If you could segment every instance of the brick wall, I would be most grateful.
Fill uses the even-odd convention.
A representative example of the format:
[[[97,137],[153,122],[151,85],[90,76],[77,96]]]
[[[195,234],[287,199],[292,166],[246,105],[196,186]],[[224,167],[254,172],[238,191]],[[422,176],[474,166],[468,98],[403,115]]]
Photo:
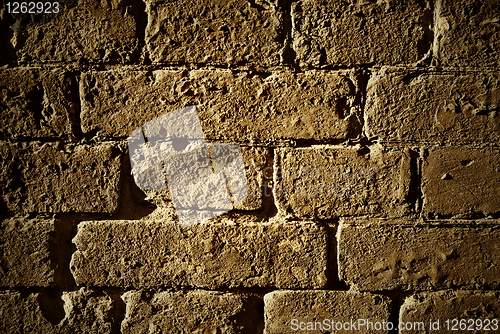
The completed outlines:
[[[0,23],[0,153],[0,331],[7,333],[333,333],[339,323],[348,332],[398,332],[436,332],[448,332],[456,319],[471,329],[491,333],[500,319],[500,6],[494,1],[465,0],[381,1],[287,0],[125,0],[64,0],[57,14],[8,14],[4,0]],[[194,104],[208,144],[233,143],[241,148],[250,193],[240,205],[206,223],[181,228],[169,191],[142,191],[133,179],[127,140],[134,129],[159,116]]]

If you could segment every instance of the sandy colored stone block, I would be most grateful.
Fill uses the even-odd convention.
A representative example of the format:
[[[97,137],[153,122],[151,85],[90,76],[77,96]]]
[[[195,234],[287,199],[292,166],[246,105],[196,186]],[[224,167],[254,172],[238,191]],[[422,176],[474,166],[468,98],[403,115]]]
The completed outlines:
[[[275,169],[276,184],[273,190],[277,206],[281,214],[294,217],[314,217],[322,219],[330,219],[338,216],[368,214],[386,216],[400,216],[409,212],[411,206],[407,201],[410,183],[410,156],[409,151],[402,151],[390,150],[380,145],[374,145],[369,147],[315,146],[308,148],[276,148]]]
[[[241,0],[220,1],[216,0],[203,1],[197,0],[182,1],[178,0],[169,1],[147,0],[148,24],[146,30],[146,44],[152,61],[158,63],[186,63],[231,64],[251,63],[266,66],[278,65],[283,46],[282,12],[273,6],[268,6],[262,11],[256,6],[252,6],[252,2]]]
[[[261,301],[258,297],[247,294],[198,290],[183,292],[164,292],[150,293],[138,291],[130,291],[123,294],[122,298],[126,304],[126,314],[121,326],[121,333],[127,334],[138,333],[235,333],[255,333],[262,332],[263,326],[262,314],[259,314]]]
[[[312,333],[326,333],[330,332],[341,333],[373,333],[375,329],[377,333],[388,333],[387,324],[390,314],[390,301],[388,297],[374,294],[339,291],[323,291],[277,291],[269,293],[264,296],[265,334],[280,334],[305,332]],[[381,325],[378,331],[373,327],[377,321]],[[364,319],[364,323],[359,320]]]
[[[134,10],[141,10],[136,6],[127,5],[119,1],[106,1],[98,2],[90,0],[81,0],[77,1],[60,1],[57,6],[52,6],[51,11],[59,9],[59,13],[29,15],[13,14],[17,22],[10,27],[13,31],[12,43],[20,63],[71,62],[85,60],[92,63],[99,62],[126,62],[131,60],[132,54],[138,50],[138,40],[137,35],[139,28],[133,15]]]
[[[48,287],[53,283],[56,264],[50,255],[51,243],[55,234],[54,219],[31,219],[15,217],[4,220],[0,223],[0,286],[7,287],[13,287],[17,286],[28,287]]]
[[[407,298],[401,308],[400,313],[400,322],[411,323],[422,323],[427,332],[452,333],[462,332],[485,333],[497,332],[500,327],[500,293],[496,291],[448,291],[430,292],[420,293]],[[399,333],[415,333],[415,330],[403,330]]]
[[[451,147],[431,149],[428,156],[424,159],[422,175],[422,191],[424,199],[424,214],[429,217],[450,217],[454,216],[465,217],[481,214],[486,217],[500,212],[500,172],[499,168],[500,160],[500,151],[491,149],[475,149]]]
[[[441,221],[419,224],[402,220],[352,219],[343,219],[337,235],[338,247],[339,276],[345,282],[356,287],[362,291],[373,291],[398,289],[409,290],[429,290],[455,288],[470,289],[497,289],[500,285],[500,259],[498,255],[500,250],[500,231],[497,227],[499,220],[496,224],[486,225],[488,221]]]
[[[71,99],[72,89],[72,82],[68,75],[57,71],[42,71],[34,69],[0,69],[0,137],[4,139],[8,138],[29,137],[53,137],[67,135],[71,133],[70,115],[76,113],[74,103]]]
[[[235,72],[220,69],[187,71],[159,70],[151,72],[119,70],[83,73],[80,82],[80,89],[82,108],[81,116],[83,132],[108,137],[112,136],[127,137],[138,127],[159,116],[195,104],[205,137],[210,140],[245,143],[267,143],[282,139],[313,139],[320,140],[345,138],[360,133],[358,91],[355,78],[351,78],[351,72],[345,71],[326,72],[308,71],[302,73],[276,72],[266,74],[250,72]]]
[[[0,291],[0,332],[6,333],[111,333],[112,320],[111,313],[113,302],[109,296],[84,288],[77,291],[64,292],[58,297],[47,292],[22,294],[14,291]]]
[[[8,209],[14,212],[52,212],[113,212],[117,209],[120,183],[121,151],[117,142],[108,142],[93,146],[87,145],[81,145],[33,142],[13,144],[5,143],[0,143],[0,181],[3,199]]]
[[[241,287],[320,288],[326,283],[326,231],[321,227],[309,222],[291,223],[269,223],[244,221],[253,218],[248,216],[240,221],[217,222],[181,228],[174,220],[159,219],[147,221],[90,221],[79,223],[77,236],[73,239],[77,249],[71,259],[71,270],[78,285],[104,286],[146,288],[180,286],[186,286],[212,289],[224,287],[232,288]]]
[[[467,74],[456,72],[425,73],[418,71],[400,71],[390,68],[384,68],[370,79],[367,88],[367,100],[365,110],[365,130],[368,137],[388,141],[444,142],[459,143],[485,142],[496,143],[500,142],[500,118],[497,111],[500,99],[500,76],[493,72],[471,72]]]
[[[427,1],[383,2],[373,2],[316,0],[304,0],[292,3],[292,47],[296,54],[296,58],[301,66],[337,65],[350,66],[358,64],[377,64],[381,65],[412,64],[422,59],[431,48],[432,42],[432,34],[428,26],[432,23],[432,5]]]
[[[500,60],[500,29],[498,25],[500,14],[500,8],[497,1],[471,0],[442,0],[437,3],[437,13],[435,26],[436,42],[434,46],[434,56],[442,66],[452,66],[477,67],[483,66],[498,67]]]

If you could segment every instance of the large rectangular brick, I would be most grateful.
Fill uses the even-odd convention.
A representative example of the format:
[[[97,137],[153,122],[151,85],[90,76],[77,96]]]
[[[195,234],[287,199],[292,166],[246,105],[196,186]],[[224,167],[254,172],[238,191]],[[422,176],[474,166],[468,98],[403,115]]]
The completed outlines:
[[[281,223],[247,222],[245,217],[240,221],[231,220],[181,228],[172,216],[170,220],[165,219],[128,221],[88,221],[80,223],[77,234],[73,241],[77,249],[71,259],[71,270],[78,285],[105,286],[145,288],[187,286],[213,289],[223,287],[233,288],[240,287],[320,288],[325,284],[327,233],[325,229],[313,223],[306,222],[294,223]]]
[[[392,68],[384,68],[370,78],[367,88],[367,98],[365,110],[365,129],[367,137],[387,141],[445,142],[458,143],[466,143],[481,142],[498,143],[500,139],[500,130],[499,126],[500,118],[497,114],[500,98],[500,75],[496,72],[471,73],[453,72],[425,73],[418,70],[412,71],[403,71]]]
[[[261,299],[256,296],[249,294],[224,293],[215,291],[196,290],[184,292],[180,291],[174,292],[164,292],[150,293],[138,291],[129,291],[121,296],[126,304],[126,314],[121,326],[121,333],[127,334],[138,333],[227,333],[261,333],[263,329],[263,321],[260,307]]]
[[[67,135],[71,133],[71,126],[70,117],[76,114],[75,105],[71,98],[72,92],[72,82],[68,75],[59,71],[46,71],[35,69],[20,69],[0,69],[0,138],[4,139],[8,138],[27,137],[31,138],[52,137]]]
[[[117,210],[120,182],[121,151],[117,142],[107,142],[93,146],[68,144],[31,142],[14,144],[3,142],[0,146],[0,182],[4,202],[9,210],[13,212],[102,212],[111,213]]]
[[[478,149],[450,147],[432,149],[424,160],[422,174],[422,191],[424,199],[424,214],[428,217],[473,217],[479,214],[486,217],[500,212],[500,171],[498,167],[500,163],[500,150],[494,149]]]
[[[301,73],[293,73],[289,71],[268,73],[240,72],[217,69],[210,70],[202,69],[193,71],[157,70],[152,72],[115,70],[99,72],[89,72],[81,75],[80,88],[82,108],[81,116],[83,132],[106,137],[112,136],[127,137],[138,127],[159,116],[195,104],[206,139],[230,142],[266,143],[283,139],[342,139],[361,132],[361,127],[358,119],[360,109],[357,82],[350,71],[338,71],[330,72],[308,71]]]
[[[454,288],[479,289],[489,288],[496,289],[500,288],[500,236],[499,221],[441,221],[422,224],[399,220],[362,219],[358,220],[344,219],[341,223],[337,236],[338,246],[339,275],[342,280],[357,287],[360,291],[373,291],[398,289],[411,290],[415,289],[426,290]]]
[[[264,295],[265,334],[308,333],[374,333],[389,333],[388,329],[397,328],[393,325],[388,325],[390,302],[388,297],[374,294],[342,291],[276,291]]]
[[[223,2],[215,0],[177,0],[171,1],[147,0],[148,24],[146,30],[146,44],[152,61],[162,63],[188,63],[233,64],[249,63],[267,66],[278,65],[283,47],[283,33],[282,12],[274,6],[267,6],[263,11],[246,0],[228,0]]]
[[[432,43],[432,33],[429,28],[432,23],[432,9],[430,1],[421,1],[415,0],[391,3],[379,1],[366,1],[361,3],[357,1],[321,0],[302,0],[292,3],[292,27],[293,47],[299,64],[307,66],[334,65],[352,66],[358,64],[377,64],[382,65],[411,64],[416,63],[430,51]]]
[[[448,291],[430,292],[425,292],[414,295],[406,299],[400,310],[400,323],[404,323],[404,326],[400,333],[416,333],[416,324],[420,323],[421,329],[424,325],[422,332],[457,333],[457,332],[482,333],[493,333],[500,330],[500,293],[496,291]]]
[[[54,219],[30,219],[18,217],[3,220],[0,224],[0,286],[7,287],[13,287],[17,286],[28,287],[49,287],[54,281],[54,275],[57,264],[51,256],[50,252],[54,237],[55,230]]]
[[[497,1],[473,0],[443,0],[438,2],[436,14],[435,32],[436,38],[433,55],[440,65],[449,66],[456,66],[471,67],[484,66],[497,67],[500,62],[500,31],[498,28],[498,23],[500,12],[500,7]]]
[[[401,216],[410,212],[410,204],[407,199],[409,194],[411,169],[409,151],[390,150],[379,145],[374,145],[369,147],[315,146],[308,148],[277,148],[275,160],[276,182],[273,190],[278,210],[284,215],[295,217],[314,217],[322,219],[328,219],[340,216],[368,214],[387,216]]]

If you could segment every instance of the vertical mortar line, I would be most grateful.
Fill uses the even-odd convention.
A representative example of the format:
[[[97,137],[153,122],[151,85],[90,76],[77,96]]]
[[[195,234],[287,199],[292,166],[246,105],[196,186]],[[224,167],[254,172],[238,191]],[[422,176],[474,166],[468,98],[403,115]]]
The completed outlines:
[[[439,65],[440,61],[439,47],[440,33],[440,20],[442,0],[436,0],[435,5],[434,3],[433,24],[433,36],[434,36],[433,40],[431,60],[431,65],[435,65],[433,66]]]
[[[71,95],[70,97],[72,101],[70,107],[70,116],[72,135],[71,133],[70,138],[74,136],[76,141],[80,141],[84,136],[82,129],[81,122],[82,98],[83,98],[81,90],[81,74],[83,74],[80,71],[76,72],[69,72],[71,82],[71,86],[73,86],[75,90],[71,89]]]
[[[278,8],[281,8],[283,13],[283,36],[282,34],[283,42],[283,47],[280,60],[283,65],[291,65],[293,68],[298,69],[298,66],[296,62],[296,55],[294,51],[292,46],[293,38],[292,34],[293,24],[291,12],[292,3],[297,0],[278,0]]]

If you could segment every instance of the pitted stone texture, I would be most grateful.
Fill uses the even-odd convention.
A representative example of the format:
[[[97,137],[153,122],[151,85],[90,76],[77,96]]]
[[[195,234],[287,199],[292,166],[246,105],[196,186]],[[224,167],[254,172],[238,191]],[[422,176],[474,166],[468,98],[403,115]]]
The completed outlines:
[[[345,1],[317,0],[304,0],[292,3],[292,26],[293,48],[300,65],[305,66],[336,65],[350,66],[358,64],[377,64],[382,65],[411,64],[416,63],[431,49],[432,37],[428,27],[432,22],[432,9],[429,1],[420,1],[414,0],[402,2],[370,2],[350,1],[349,5]]]
[[[56,71],[44,71],[33,69],[0,69],[0,138],[35,137],[53,137],[71,134],[70,116],[75,113],[75,103],[71,101],[71,80],[66,74]]]
[[[275,169],[277,183],[273,190],[277,206],[281,214],[294,217],[314,217],[322,219],[329,219],[340,216],[367,214],[396,217],[409,213],[411,209],[407,199],[409,193],[411,169],[409,151],[399,151],[386,149],[380,145],[374,145],[369,147],[315,146],[308,148],[276,148]]]
[[[429,155],[424,159],[422,175],[422,191],[424,199],[424,212],[427,217],[468,217],[480,214],[486,217],[500,212],[500,151],[492,149],[476,149],[452,147],[430,149]]]
[[[61,296],[51,296],[46,293],[32,293],[25,295],[19,292],[9,291],[0,292],[0,332],[5,333],[102,333],[111,333],[112,320],[111,313],[113,302],[110,297],[82,287],[79,291],[63,292]]]
[[[497,291],[449,291],[429,292],[419,293],[406,299],[400,310],[400,322],[423,322],[428,332],[437,331],[436,324],[432,329],[429,323],[430,319],[435,324],[439,319],[439,325],[440,333],[446,333],[461,332],[459,324],[455,330],[451,330],[453,325],[452,319],[465,319],[466,330],[461,329],[464,333],[473,330],[473,333],[490,333],[496,331],[492,325],[491,320],[500,318],[500,293]],[[484,330],[485,326],[487,322],[483,320],[481,327],[476,327],[476,320],[478,319],[490,319],[489,330]],[[415,331],[409,331],[403,330],[399,333],[415,333]],[[446,322],[446,320],[450,320],[448,328]],[[475,324],[472,327],[468,327],[472,324]],[[471,323],[469,319],[475,321]]]
[[[441,65],[446,66],[461,66],[465,67],[472,66],[478,67],[485,66],[498,67],[500,60],[500,29],[498,25],[500,14],[500,8],[497,1],[471,0],[443,0],[438,2],[438,8],[435,26],[436,42],[434,48],[434,55]]]
[[[343,219],[337,236],[338,244],[339,277],[344,281],[355,286],[362,291],[372,291],[397,289],[410,290],[428,290],[454,288],[458,287],[466,289],[498,289],[500,285],[500,259],[498,255],[500,250],[500,230],[498,226],[499,221],[492,225],[485,221],[445,221],[420,224],[399,220],[384,221],[375,219],[357,220]]]
[[[118,206],[121,157],[121,152],[117,143],[103,143],[94,146],[50,143],[43,144],[38,142],[12,144],[4,142],[0,144],[0,181],[3,199],[8,209],[13,212],[52,212],[100,212],[113,213]]]
[[[498,112],[500,100],[500,76],[493,72],[463,74],[457,72],[425,73],[418,71],[402,71],[392,68],[384,68],[370,79],[367,88],[367,100],[365,110],[365,127],[367,136],[385,141],[445,142],[458,143],[486,142],[495,143],[500,142],[500,116]]]
[[[304,323],[302,328],[309,333],[325,333],[329,332],[342,333],[352,332],[363,333],[373,333],[369,330],[364,326],[358,326],[358,319],[364,319],[374,322],[388,321],[390,314],[389,310],[390,304],[389,298],[385,296],[363,293],[339,291],[276,291],[264,295],[265,334],[282,334],[303,332],[300,329],[300,322]],[[336,322],[342,322],[343,326],[347,321],[350,331],[336,331],[334,326]],[[321,322],[321,329],[318,324],[314,331],[315,322]],[[389,333],[381,329],[378,333]],[[350,327],[353,322],[356,327]],[[292,319],[297,319],[293,324]]]
[[[137,27],[133,13],[133,6],[127,6],[121,1],[106,1],[98,2],[91,0],[66,1],[59,1],[59,14],[42,14],[29,15],[13,14],[18,21],[11,27],[14,33],[12,41],[19,63],[68,62],[84,60],[92,63],[99,62],[129,62],[132,54],[138,50]]]
[[[82,109],[81,115],[83,132],[88,133],[96,132],[97,136],[112,137],[127,137],[138,127],[160,115],[183,108],[190,105],[195,105],[207,140],[221,140],[225,142],[235,142],[266,143],[282,139],[314,139],[318,140],[341,139],[360,133],[361,127],[358,119],[360,110],[356,78],[351,78],[352,72],[346,71],[327,72],[307,71],[303,73],[275,72],[266,74],[250,72],[233,72],[229,70],[209,70],[203,69],[187,72],[168,70],[158,70],[151,73],[142,71],[135,72],[118,70],[99,72],[90,72],[82,74],[80,85]]]
[[[53,219],[30,219],[19,217],[15,217],[1,221],[0,238],[0,286],[7,287],[13,287],[17,286],[28,287],[48,287],[53,283],[56,264],[50,256],[50,248],[55,230]]]
[[[273,6],[261,11],[246,0],[231,0],[227,1],[213,0],[204,1],[196,0],[183,1],[179,0],[170,1],[154,0],[147,0],[148,24],[146,31],[146,43],[152,62],[167,63],[188,63],[233,64],[249,63],[267,66],[278,65],[280,61],[280,54],[283,47],[282,14]]]
[[[186,292],[164,292],[150,293],[138,291],[130,291],[123,294],[122,298],[126,304],[126,314],[121,326],[121,333],[127,334],[138,333],[214,333],[258,333],[263,331],[262,314],[259,315],[261,299],[248,294],[223,293],[214,291],[195,290]]]
[[[323,228],[312,223],[280,223],[246,222],[244,217],[243,222],[212,223],[181,228],[174,220],[128,221],[89,221],[80,223],[77,234],[73,241],[77,249],[71,259],[71,270],[78,285],[105,286],[144,288],[182,286],[188,286],[213,289],[223,287],[233,288],[238,287],[319,288],[326,283],[325,271],[326,263],[326,232]]]

